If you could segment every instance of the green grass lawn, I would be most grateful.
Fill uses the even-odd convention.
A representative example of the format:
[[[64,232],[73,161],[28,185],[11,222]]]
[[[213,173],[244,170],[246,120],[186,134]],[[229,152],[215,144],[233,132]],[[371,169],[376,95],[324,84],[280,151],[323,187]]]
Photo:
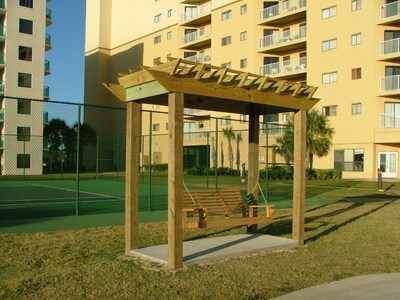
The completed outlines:
[[[169,272],[154,264],[144,264],[135,259],[125,259],[122,255],[124,248],[124,228],[119,226],[28,234],[0,234],[0,299],[267,299],[300,289],[353,276],[365,274],[400,272],[400,204],[396,197],[385,197],[380,194],[361,192],[349,193],[347,188],[330,190],[327,194],[342,200],[307,205],[305,233],[306,246],[292,250],[277,251],[239,258],[228,259],[209,265],[195,265],[177,272]],[[140,224],[140,247],[167,243],[167,222]],[[261,232],[290,238],[291,226],[291,208],[279,209],[272,225],[260,226]],[[244,227],[240,228],[185,231],[185,239],[206,238],[245,232]]]

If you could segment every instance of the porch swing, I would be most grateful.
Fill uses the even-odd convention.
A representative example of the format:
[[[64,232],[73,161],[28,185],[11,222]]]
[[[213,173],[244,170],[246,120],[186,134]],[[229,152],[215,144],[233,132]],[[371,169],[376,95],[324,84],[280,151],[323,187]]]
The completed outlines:
[[[251,193],[247,197],[247,204],[244,203],[239,189],[198,190],[194,190],[190,191],[184,182],[182,225],[184,229],[222,227],[251,225],[256,224],[263,224],[272,222],[272,216],[275,211],[275,207],[268,204],[264,195],[261,189],[258,181]],[[260,190],[265,204],[260,205],[256,203],[253,194],[258,186]]]

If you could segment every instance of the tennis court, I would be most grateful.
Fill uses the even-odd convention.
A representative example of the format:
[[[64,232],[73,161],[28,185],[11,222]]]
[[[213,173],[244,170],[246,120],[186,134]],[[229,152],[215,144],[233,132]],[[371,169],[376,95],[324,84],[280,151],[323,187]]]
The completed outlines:
[[[124,211],[124,203],[125,183],[121,181],[103,180],[81,180],[78,186],[75,180],[52,180],[46,181],[36,180],[34,181],[4,181],[0,182],[0,219],[13,219],[73,215],[78,211],[79,214],[112,213]],[[142,183],[139,187],[140,198],[139,201],[139,210],[143,211],[152,210],[162,210],[167,208],[167,186],[152,185],[150,198],[148,185]]]

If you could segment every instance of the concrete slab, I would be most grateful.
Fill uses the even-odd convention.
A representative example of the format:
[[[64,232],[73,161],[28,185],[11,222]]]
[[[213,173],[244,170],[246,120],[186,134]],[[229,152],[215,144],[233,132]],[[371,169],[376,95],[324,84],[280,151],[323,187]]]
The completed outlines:
[[[184,265],[200,263],[207,263],[213,261],[224,259],[228,257],[235,257],[248,255],[260,252],[291,248],[298,246],[297,242],[291,239],[267,235],[261,234],[241,234],[236,235],[187,241],[185,241],[183,245]],[[166,264],[168,259],[167,244],[138,249],[132,251],[132,255],[148,260],[159,263]]]
[[[400,299],[400,273],[390,273],[388,274],[377,274],[353,277],[334,282],[316,286],[304,289],[275,298],[273,300],[285,300],[314,299],[334,300],[338,299],[343,300],[375,300],[379,299],[386,300],[396,300]]]

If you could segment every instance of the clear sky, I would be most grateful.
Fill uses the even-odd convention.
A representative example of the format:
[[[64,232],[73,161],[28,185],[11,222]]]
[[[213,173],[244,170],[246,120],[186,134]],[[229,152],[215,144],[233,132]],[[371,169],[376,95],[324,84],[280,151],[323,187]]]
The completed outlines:
[[[84,87],[84,64],[85,30],[85,16],[86,0],[53,0],[47,3],[47,7],[52,10],[52,16],[53,24],[48,27],[46,31],[51,35],[52,50],[46,52],[46,59],[50,61],[50,66],[51,74],[45,77],[45,85],[50,86],[50,97],[51,101],[62,101],[83,103]]]

